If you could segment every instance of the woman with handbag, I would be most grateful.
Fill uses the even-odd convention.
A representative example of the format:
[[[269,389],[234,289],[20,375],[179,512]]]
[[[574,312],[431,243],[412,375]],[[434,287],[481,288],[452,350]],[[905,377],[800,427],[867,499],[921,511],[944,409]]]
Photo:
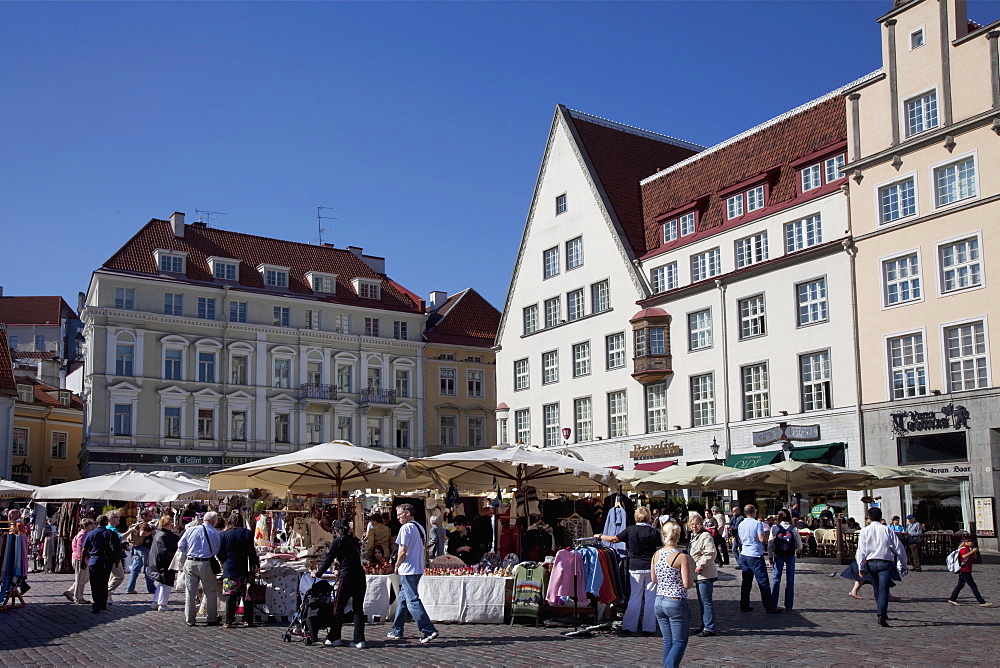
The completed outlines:
[[[179,538],[173,531],[174,523],[171,515],[165,514],[159,520],[158,529],[153,538],[149,553],[149,558],[147,567],[149,576],[155,583],[155,589],[152,604],[152,608],[161,612],[170,610],[168,600],[171,592],[175,585],[177,571],[171,568],[172,563],[178,548]]]
[[[687,645],[690,632],[690,613],[687,591],[694,586],[693,575],[694,569],[691,565],[691,557],[680,551],[677,545],[681,533],[679,524],[668,522],[663,529],[663,547],[657,551],[652,560],[652,580],[656,587],[655,613],[663,639],[663,668],[675,668],[679,666]]]
[[[227,598],[223,628],[232,628],[235,624],[236,611],[241,600],[244,605],[243,626],[249,627],[253,626],[253,605],[246,600],[247,589],[251,579],[251,574],[259,569],[259,560],[254,544],[253,533],[245,527],[243,517],[238,511],[233,511],[226,523],[226,530],[222,532],[218,558],[222,565],[223,593]]]

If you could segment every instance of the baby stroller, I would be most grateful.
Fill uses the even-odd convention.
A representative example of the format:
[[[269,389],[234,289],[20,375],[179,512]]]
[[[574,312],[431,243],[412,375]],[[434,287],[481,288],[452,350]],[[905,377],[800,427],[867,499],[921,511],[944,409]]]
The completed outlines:
[[[315,625],[316,629],[327,626],[334,613],[333,597],[334,587],[330,582],[320,579],[315,582],[303,596],[301,604],[283,635],[283,641],[292,642],[292,637],[301,638],[304,643],[308,645],[313,644],[308,626]]]

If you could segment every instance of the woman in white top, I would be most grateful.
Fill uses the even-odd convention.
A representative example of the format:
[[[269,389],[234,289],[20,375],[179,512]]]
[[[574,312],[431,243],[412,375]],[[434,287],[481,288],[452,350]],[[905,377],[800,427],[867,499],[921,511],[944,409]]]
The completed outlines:
[[[680,525],[670,522],[663,529],[663,547],[655,553],[652,562],[652,580],[656,587],[655,613],[659,627],[664,639],[663,656],[663,668],[674,668],[679,666],[687,645],[690,632],[690,612],[687,599],[687,590],[693,587],[691,559],[676,547],[680,534]]]

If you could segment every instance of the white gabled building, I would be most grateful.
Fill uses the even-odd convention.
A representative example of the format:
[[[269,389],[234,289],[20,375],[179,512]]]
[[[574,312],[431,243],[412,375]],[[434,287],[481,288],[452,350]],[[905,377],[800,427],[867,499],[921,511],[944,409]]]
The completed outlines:
[[[558,107],[554,115],[497,336],[498,441],[552,447],[570,443],[587,460],[606,465],[623,465],[634,445],[662,439],[647,426],[644,389],[631,378],[632,340],[629,321],[638,300],[648,297],[648,287],[637,265],[646,248],[638,180],[698,152],[699,146]],[[570,430],[568,440],[562,436],[564,427]]]
[[[641,181],[647,233],[653,239],[641,265],[655,295],[639,303],[645,309],[633,319],[636,345],[635,376],[649,394],[666,396],[655,419],[668,426],[671,441],[680,448],[682,463],[722,460],[729,465],[745,468],[783,459],[780,426],[814,427],[803,441],[791,440],[790,458],[852,466],[863,465],[858,414],[858,387],[847,180],[840,170],[845,161],[847,139],[842,97],[844,88],[802,106]],[[834,492],[827,500],[839,507],[848,504],[846,492]],[[754,433],[770,430],[773,436],[754,439]]]

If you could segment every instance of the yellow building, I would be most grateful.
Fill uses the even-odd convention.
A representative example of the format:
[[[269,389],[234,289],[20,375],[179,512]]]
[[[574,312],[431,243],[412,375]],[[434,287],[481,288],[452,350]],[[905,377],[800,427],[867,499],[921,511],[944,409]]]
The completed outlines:
[[[1000,336],[991,336],[990,325],[998,322],[997,282],[988,282],[1000,243],[996,221],[1000,215],[1000,69],[998,54],[999,20],[983,26],[968,20],[964,0],[897,0],[892,10],[881,18],[883,68],[847,94],[848,143],[852,234],[854,238],[864,452],[867,464],[912,466],[949,476],[948,480],[881,492],[888,515],[914,513],[927,529],[967,529],[979,514],[984,548],[998,548],[992,513],[978,512],[1000,492],[996,453],[1000,391],[991,360],[1000,358]]]
[[[424,338],[426,342],[424,372],[425,403],[424,440],[428,455],[464,450],[482,449],[496,444],[495,409],[496,403],[494,342],[500,319],[500,312],[470,287],[450,297],[444,292],[432,292]]]
[[[80,475],[78,464],[83,435],[83,405],[79,397],[70,391],[50,386],[29,377],[16,377],[17,399],[14,410],[12,449],[12,477],[14,481],[43,486],[79,479]]]

